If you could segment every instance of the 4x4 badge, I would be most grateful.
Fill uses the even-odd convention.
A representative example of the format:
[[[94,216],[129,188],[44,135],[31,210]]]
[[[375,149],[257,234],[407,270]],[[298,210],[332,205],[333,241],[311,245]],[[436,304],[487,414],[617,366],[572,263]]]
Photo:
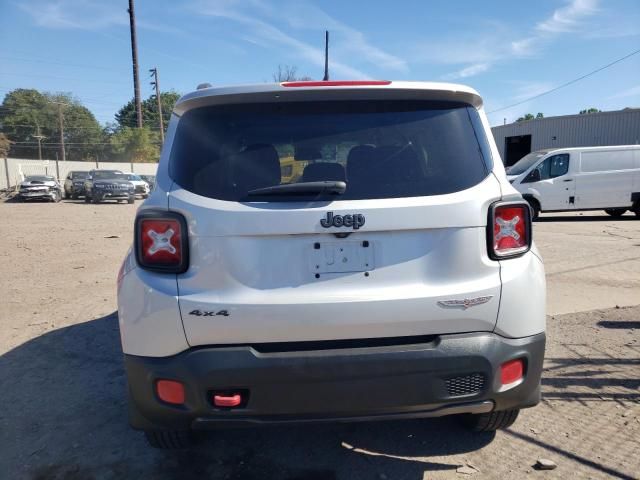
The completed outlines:
[[[449,308],[459,308],[466,309],[470,307],[486,303],[494,296],[492,295],[485,296],[472,298],[460,300],[453,300],[437,301],[438,305]]]
[[[361,214],[333,215],[335,214],[332,212],[327,212],[326,218],[321,219],[320,222],[321,226],[325,228],[336,227],[352,227],[355,231],[361,227],[365,224],[365,216]]]

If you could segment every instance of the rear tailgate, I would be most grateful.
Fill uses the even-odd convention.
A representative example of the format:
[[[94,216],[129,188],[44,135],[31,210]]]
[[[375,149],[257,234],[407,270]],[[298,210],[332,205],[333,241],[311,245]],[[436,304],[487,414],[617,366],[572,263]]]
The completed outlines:
[[[479,185],[453,194],[420,197],[307,203],[280,202],[255,204],[223,201],[197,195],[177,186],[169,195],[169,208],[185,215],[189,228],[191,267],[187,272],[178,276],[179,302],[188,342],[193,345],[260,343],[405,336],[493,330],[497,318],[501,286],[498,262],[488,260],[486,244],[487,207],[501,196],[496,178],[489,174]],[[359,229],[325,228],[320,223],[330,212],[335,215],[361,214],[367,220]],[[333,233],[350,232],[346,238],[338,238]]]

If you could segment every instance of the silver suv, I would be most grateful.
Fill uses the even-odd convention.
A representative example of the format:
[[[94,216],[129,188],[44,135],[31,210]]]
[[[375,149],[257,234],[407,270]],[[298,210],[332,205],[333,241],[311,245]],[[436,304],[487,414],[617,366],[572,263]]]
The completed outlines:
[[[511,426],[520,409],[538,404],[545,342],[545,285],[543,263],[532,241],[530,207],[507,181],[478,93],[469,87],[449,84],[365,81],[361,82],[300,82],[198,90],[183,97],[175,107],[158,169],[156,188],[136,214],[134,247],[125,259],[118,277],[119,320],[129,386],[131,426],[144,431],[153,447],[186,447],[193,429],[289,422],[415,418],[457,414],[476,431]]]

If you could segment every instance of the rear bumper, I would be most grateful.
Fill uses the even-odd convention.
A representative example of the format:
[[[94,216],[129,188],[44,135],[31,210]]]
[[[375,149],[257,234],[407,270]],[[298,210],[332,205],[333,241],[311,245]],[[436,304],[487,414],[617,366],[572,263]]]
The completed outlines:
[[[244,424],[371,420],[376,419],[431,417],[462,413],[476,413],[534,406],[540,399],[540,383],[545,343],[545,334],[519,339],[508,339],[492,333],[473,333],[437,336],[422,343],[358,348],[334,348],[329,350],[275,351],[257,346],[261,352],[249,346],[194,348],[171,357],[158,358],[124,355],[129,387],[131,425],[138,429],[195,429],[234,424]],[[163,403],[155,394],[155,382],[160,379],[180,380],[185,386],[185,404],[178,406]],[[500,364],[518,357],[525,360],[525,375],[521,383],[506,390],[500,383]],[[211,400],[214,392],[243,392],[243,405],[234,409],[215,408]]]

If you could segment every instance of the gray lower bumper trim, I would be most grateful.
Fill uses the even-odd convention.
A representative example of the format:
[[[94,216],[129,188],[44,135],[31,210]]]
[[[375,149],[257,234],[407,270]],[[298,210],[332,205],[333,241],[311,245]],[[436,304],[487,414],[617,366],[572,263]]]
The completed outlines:
[[[478,414],[491,412],[494,408],[494,403],[491,401],[478,402],[444,406],[442,407],[428,410],[406,413],[395,413],[375,415],[340,417],[331,417],[321,418],[311,417],[307,418],[303,417],[263,418],[216,418],[200,417],[193,420],[192,429],[208,429],[221,426],[258,425],[273,425],[311,423],[340,422],[348,423],[384,420],[409,419],[431,418],[457,414]]]

